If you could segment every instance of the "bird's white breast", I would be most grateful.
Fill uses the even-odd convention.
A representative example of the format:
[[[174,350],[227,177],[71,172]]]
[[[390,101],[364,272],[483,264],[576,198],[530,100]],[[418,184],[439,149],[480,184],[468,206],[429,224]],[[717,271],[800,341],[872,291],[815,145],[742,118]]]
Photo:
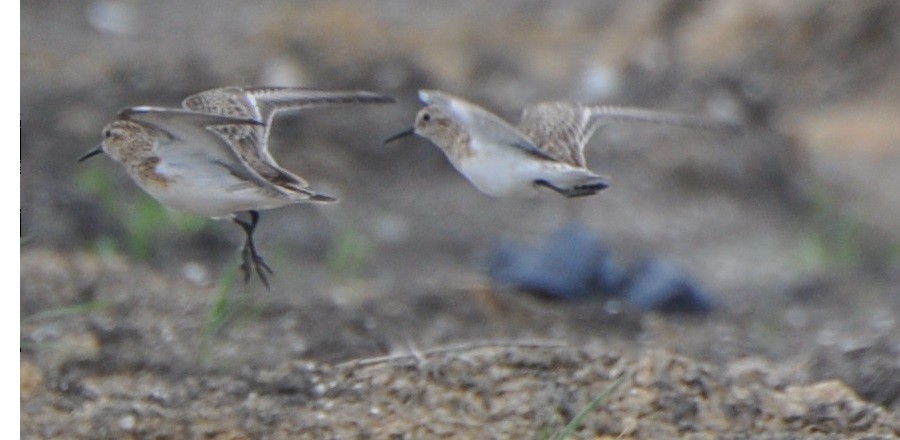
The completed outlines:
[[[542,161],[534,158],[512,146],[481,148],[476,145],[471,156],[465,157],[453,162],[457,169],[482,192],[494,197],[504,197],[533,190],[533,181],[540,179],[542,171]]]
[[[227,217],[236,212],[250,210],[261,210],[279,207],[291,203],[290,198],[276,198],[252,184],[242,180],[228,172],[225,168],[211,163],[197,164],[189,169],[161,162],[156,166],[156,172],[165,178],[167,182],[161,182],[135,177],[135,181],[149,194],[161,203],[174,209],[185,212],[208,217]]]

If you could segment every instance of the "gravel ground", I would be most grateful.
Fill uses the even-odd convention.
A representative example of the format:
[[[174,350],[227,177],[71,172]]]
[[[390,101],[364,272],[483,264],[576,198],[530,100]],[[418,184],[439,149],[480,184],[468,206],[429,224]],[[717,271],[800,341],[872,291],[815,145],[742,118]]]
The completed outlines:
[[[900,192],[900,105],[900,7],[896,2],[584,1],[406,2],[163,1],[150,3],[109,1],[23,2],[21,17],[21,438],[549,438],[615,383],[619,385],[583,418],[573,438],[896,438],[900,433]],[[235,84],[301,85],[333,89],[369,89],[398,97],[396,106],[324,108],[277,118],[271,147],[281,163],[342,202],[328,207],[297,206],[265,212],[256,238],[275,271],[272,291],[236,280],[238,229],[229,224],[172,215],[145,197],[118,166],[105,159],[76,164],[119,108],[136,105],[174,105],[200,90]],[[436,88],[470,98],[512,121],[523,104],[554,99],[651,107],[731,119],[747,127],[738,135],[684,132],[663,127],[609,126],[596,133],[587,153],[590,169],[612,176],[613,186],[595,197],[569,201],[548,193],[533,198],[493,200],[475,191],[426,140],[380,143],[413,122],[417,88]],[[624,265],[651,256],[673,260],[717,298],[718,310],[706,316],[642,313],[603,299],[555,301],[490,284],[483,265],[493,243],[502,238],[536,241],[574,219],[599,234]]]

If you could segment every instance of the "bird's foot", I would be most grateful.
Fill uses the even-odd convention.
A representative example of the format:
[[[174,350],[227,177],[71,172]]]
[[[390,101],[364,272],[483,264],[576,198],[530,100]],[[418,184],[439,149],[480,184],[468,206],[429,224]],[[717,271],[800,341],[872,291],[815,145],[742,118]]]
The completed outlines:
[[[270,290],[270,285],[268,279],[268,275],[274,274],[273,270],[268,266],[263,257],[258,254],[252,241],[247,241],[242,250],[242,263],[240,267],[244,275],[244,283],[248,283],[254,271],[268,290]]]

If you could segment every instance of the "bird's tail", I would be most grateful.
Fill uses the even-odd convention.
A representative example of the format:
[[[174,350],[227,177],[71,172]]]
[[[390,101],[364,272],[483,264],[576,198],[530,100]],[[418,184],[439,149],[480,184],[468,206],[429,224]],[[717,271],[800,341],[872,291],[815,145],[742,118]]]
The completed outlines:
[[[289,186],[291,197],[297,201],[302,201],[318,203],[329,203],[336,202],[337,198],[329,196],[324,194],[318,193],[307,187]]]
[[[536,185],[548,187],[570,198],[593,195],[608,187],[610,180],[608,177],[595,174],[589,170],[572,168],[571,169],[563,170],[552,175],[535,181]]]

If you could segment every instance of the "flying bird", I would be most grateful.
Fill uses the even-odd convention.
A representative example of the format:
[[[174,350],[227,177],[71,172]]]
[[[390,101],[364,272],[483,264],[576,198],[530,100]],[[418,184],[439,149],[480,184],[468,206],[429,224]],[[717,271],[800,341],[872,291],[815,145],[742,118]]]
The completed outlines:
[[[536,186],[549,188],[569,198],[593,195],[609,186],[609,178],[595,173],[587,168],[584,152],[586,143],[601,125],[610,122],[640,122],[716,130],[734,128],[730,125],[696,116],[660,112],[637,108],[606,106],[594,106],[559,101],[537,103],[524,108],[518,126],[514,126],[486,109],[456,96],[436,90],[419,90],[419,98],[426,105],[417,114],[414,126],[387,139],[386,143],[414,134],[424,137],[439,147],[455,168],[483,193],[498,198],[529,191]]]
[[[264,87],[224,87],[198,93],[185,99],[181,108],[133,107],[121,111],[115,120],[102,129],[102,143],[79,158],[80,162],[103,152],[123,166],[134,182],[163,205],[188,213],[219,219],[231,219],[243,229],[246,237],[241,251],[244,279],[248,282],[254,270],[268,290],[269,286],[267,275],[273,273],[257,250],[252,236],[260,218],[259,211],[297,203],[332,203],[337,199],[314,191],[303,178],[281,167],[269,152],[269,136],[274,117],[278,112],[338,104],[394,102],[392,98],[365,91],[330,91],[300,88]],[[242,219],[237,214],[247,212],[248,219]]]

